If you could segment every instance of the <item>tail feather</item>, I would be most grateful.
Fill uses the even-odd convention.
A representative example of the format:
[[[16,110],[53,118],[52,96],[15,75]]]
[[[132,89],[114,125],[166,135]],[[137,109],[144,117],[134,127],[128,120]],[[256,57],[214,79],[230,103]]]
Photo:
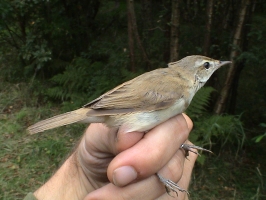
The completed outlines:
[[[28,130],[30,134],[33,134],[58,127],[70,124],[81,121],[89,117],[85,114],[87,113],[89,109],[83,108],[80,109],[62,114],[55,116],[45,120],[39,122],[29,127],[28,127],[27,131]]]

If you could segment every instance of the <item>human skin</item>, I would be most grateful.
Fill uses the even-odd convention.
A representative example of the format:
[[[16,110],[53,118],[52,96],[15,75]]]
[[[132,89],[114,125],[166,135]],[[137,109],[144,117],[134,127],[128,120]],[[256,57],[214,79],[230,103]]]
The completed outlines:
[[[155,127],[147,133],[138,132],[124,133],[108,127],[102,124],[91,124],[86,131],[74,153],[70,156],[53,176],[42,186],[34,192],[35,197],[40,200],[53,199],[58,200],[65,199],[78,200],[82,199],[86,200],[97,199],[124,199],[161,199],[174,199],[167,194],[163,185],[155,174],[158,173],[162,176],[178,183],[178,185],[184,189],[188,189],[190,179],[192,171],[197,155],[190,152],[188,159],[185,159],[184,151],[180,147],[187,139],[192,127],[192,121],[184,114],[180,114]],[[178,192],[178,196],[174,193],[170,193],[177,199],[186,199],[188,195],[184,192]]]

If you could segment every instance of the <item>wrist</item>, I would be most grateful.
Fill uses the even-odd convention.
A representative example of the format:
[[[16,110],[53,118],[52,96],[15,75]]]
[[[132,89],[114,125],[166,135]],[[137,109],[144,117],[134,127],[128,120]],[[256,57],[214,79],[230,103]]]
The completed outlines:
[[[36,191],[35,190],[34,194],[37,199],[48,200],[53,199],[57,200],[70,199],[75,200],[82,199],[91,191],[91,187],[79,164],[77,160],[76,153],[75,153],[70,156],[53,176],[41,187]]]

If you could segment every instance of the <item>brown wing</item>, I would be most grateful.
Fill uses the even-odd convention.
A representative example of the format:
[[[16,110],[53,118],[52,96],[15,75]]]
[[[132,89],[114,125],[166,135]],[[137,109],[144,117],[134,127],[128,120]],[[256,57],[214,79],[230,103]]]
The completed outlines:
[[[157,110],[163,109],[169,107],[175,103],[179,99],[183,96],[182,91],[180,87],[177,82],[177,78],[171,75],[169,68],[165,68],[161,69],[158,69],[141,75],[131,80],[120,85],[87,104],[83,107],[88,107],[92,109],[88,114],[93,115],[106,115],[122,113],[131,112],[142,110],[148,111]]]

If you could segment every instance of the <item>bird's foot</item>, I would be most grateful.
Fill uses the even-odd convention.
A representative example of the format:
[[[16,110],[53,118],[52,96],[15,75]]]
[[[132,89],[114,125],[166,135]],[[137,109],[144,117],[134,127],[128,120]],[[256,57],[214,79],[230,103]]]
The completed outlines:
[[[156,174],[161,182],[163,183],[169,196],[173,197],[175,196],[171,195],[171,192],[174,192],[178,197],[178,191],[181,192],[186,192],[189,196],[189,192],[187,190],[183,189],[174,182],[168,179],[166,179],[157,173]],[[194,149],[199,150],[206,151],[212,153],[212,151],[208,150],[198,146],[187,144],[183,144],[182,143],[181,148],[185,150],[185,154],[186,158],[189,156],[189,152],[192,152],[198,155],[201,155],[196,151],[194,151]]]
[[[187,158],[189,156],[189,152],[192,152],[198,155],[200,155],[199,153],[193,150],[194,149],[205,151],[209,152],[210,153],[214,153],[211,151],[198,146],[187,144],[183,144],[182,143],[181,148],[185,150],[185,157]]]
[[[161,182],[164,184],[166,191],[169,196],[174,197],[172,194],[171,196],[171,192],[173,192],[177,195],[176,196],[178,196],[178,191],[182,192],[186,192],[189,195],[188,191],[184,189],[183,189],[174,182],[168,179],[166,179],[157,173],[156,174]]]

